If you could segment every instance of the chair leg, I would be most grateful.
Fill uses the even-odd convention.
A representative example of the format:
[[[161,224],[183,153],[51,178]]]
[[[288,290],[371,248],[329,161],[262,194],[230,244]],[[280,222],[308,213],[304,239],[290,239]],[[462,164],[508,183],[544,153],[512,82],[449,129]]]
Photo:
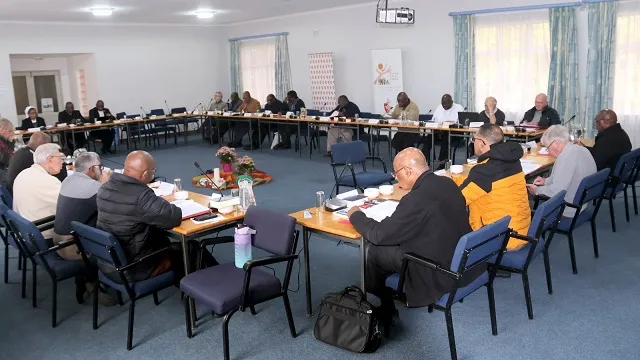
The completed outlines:
[[[122,297],[122,293],[120,291],[116,291],[117,299],[119,306],[123,306],[124,304]]]
[[[596,227],[595,220],[592,220],[591,223],[591,227],[593,246],[594,254],[595,258],[598,258],[599,256],[598,243],[597,236],[597,232]]]
[[[191,329],[192,327],[190,316],[189,304],[189,300],[188,296],[185,296],[184,304],[185,310],[185,320],[187,336],[188,338],[192,338],[193,334]]]
[[[234,309],[225,315],[222,325],[223,337],[223,348],[224,360],[230,360],[229,349],[229,340],[228,323],[231,317],[238,309]]]
[[[57,281],[53,279],[53,286],[52,307],[52,327],[54,328],[56,327],[57,319]]]
[[[250,313],[255,316],[256,315],[256,311],[254,306],[250,306]]]
[[[487,289],[489,305],[491,322],[492,334],[492,335],[497,336],[498,333],[497,328],[497,321],[496,316],[495,301],[494,294],[493,285],[490,281],[488,285],[487,283]]]
[[[92,325],[95,331],[98,327],[98,295],[99,289],[96,288],[92,295],[93,316],[92,320],[93,324]],[[97,282],[95,286],[99,287],[99,282]]]
[[[18,270],[22,270],[22,268],[23,256],[21,252],[19,252],[18,257],[18,265],[17,263]]]
[[[633,203],[634,207],[634,211],[635,215],[638,215],[638,205],[636,191],[635,183],[631,185],[632,189]]]
[[[611,220],[612,232],[616,232],[615,214],[614,211],[613,202],[613,198],[609,199],[610,218]]]
[[[5,284],[8,283],[8,272],[9,254],[9,249],[8,245],[5,245],[4,267],[4,282]]]
[[[32,273],[32,307],[36,309],[37,303],[36,305],[37,291],[37,268],[34,264],[33,266]]]
[[[433,311],[433,307],[434,306],[430,305],[428,307],[428,313],[432,313]]]
[[[161,304],[160,303],[159,301],[157,292],[154,292],[153,295],[154,304],[157,306]]]
[[[531,321],[534,317],[533,312],[532,302],[529,283],[528,276],[527,272],[524,272],[522,275],[523,286],[525,295],[525,299],[527,308],[528,316]]]
[[[447,330],[450,349],[451,357],[452,360],[457,360],[457,354],[455,342],[455,337],[454,333],[452,316],[450,308],[444,311],[446,312],[445,313],[446,324]]]
[[[549,256],[548,251],[546,248],[543,253],[544,264],[545,268],[546,277],[548,290],[548,294],[552,295],[553,294],[551,274]]]
[[[290,328],[291,336],[295,338],[297,336],[295,327],[293,319],[289,301],[287,293],[285,292],[283,296],[283,300],[286,313],[288,322]]]
[[[574,247],[574,243],[572,233],[571,233],[566,236],[568,236],[568,240],[571,260],[573,273],[576,274],[578,273],[577,269],[575,251]]]
[[[128,331],[127,334],[127,349],[129,352],[132,348],[133,327],[134,323],[135,303],[135,302],[134,298],[133,300],[132,298],[129,307]]]
[[[624,197],[625,211],[626,219],[627,223],[630,222],[629,206],[628,199],[628,193],[626,187],[624,190]]]
[[[22,285],[21,283],[22,288],[22,292],[21,297],[24,299],[26,296],[26,281],[27,283],[26,277],[27,267],[26,262],[26,258],[24,255],[19,261],[21,264],[22,262]]]

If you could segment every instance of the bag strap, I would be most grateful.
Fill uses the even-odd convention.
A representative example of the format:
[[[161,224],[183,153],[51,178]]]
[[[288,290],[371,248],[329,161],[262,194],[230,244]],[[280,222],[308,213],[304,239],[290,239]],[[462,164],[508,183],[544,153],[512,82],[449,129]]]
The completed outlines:
[[[348,294],[352,295],[356,297],[357,301],[361,303],[366,298],[364,293],[358,286],[352,285],[353,286],[349,286],[342,291],[340,297],[341,299],[344,295]]]

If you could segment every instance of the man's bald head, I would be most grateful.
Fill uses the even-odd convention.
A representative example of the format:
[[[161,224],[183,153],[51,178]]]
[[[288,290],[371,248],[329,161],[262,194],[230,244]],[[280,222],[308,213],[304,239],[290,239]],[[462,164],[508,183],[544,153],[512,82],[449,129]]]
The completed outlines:
[[[600,111],[597,115],[595,120],[596,124],[596,128],[598,131],[602,131],[616,124],[617,122],[617,115],[614,110],[609,109],[605,109]]]
[[[417,180],[423,173],[429,169],[424,154],[416,148],[412,147],[405,149],[396,155],[393,164],[393,174],[402,189],[411,189]]]
[[[29,140],[27,145],[30,149],[35,151],[39,146],[43,144],[49,143],[51,142],[51,138],[48,134],[41,132],[34,132]]]
[[[451,108],[453,105],[453,100],[451,95],[449,94],[444,94],[441,99],[441,104],[444,109],[447,110],[451,109]]]
[[[537,111],[541,111],[545,109],[548,105],[548,98],[546,94],[542,93],[541,93],[536,96],[535,101],[535,107]]]
[[[409,97],[408,96],[405,92],[400,92],[397,96],[397,102],[400,107],[404,108],[409,105],[410,101]]]
[[[145,184],[149,183],[155,176],[155,159],[146,151],[139,150],[130,153],[127,157],[125,161],[123,174],[136,179]]]

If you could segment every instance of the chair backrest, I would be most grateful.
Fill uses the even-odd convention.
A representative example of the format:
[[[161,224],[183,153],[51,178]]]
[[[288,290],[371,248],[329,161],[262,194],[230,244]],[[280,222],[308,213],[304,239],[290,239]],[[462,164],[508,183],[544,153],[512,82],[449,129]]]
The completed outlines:
[[[3,204],[5,204],[7,207],[12,208],[13,203],[13,199],[11,194],[8,190],[4,185],[0,185],[0,198]]]
[[[291,254],[296,251],[293,248],[295,224],[295,219],[285,214],[278,213],[267,209],[253,206],[248,209],[245,215],[244,223],[256,231],[252,238],[252,242],[253,246],[274,254],[282,256]]]
[[[321,111],[314,109],[307,109],[307,116],[319,116],[321,115]]]
[[[48,250],[48,245],[42,234],[35,224],[19,215],[19,214],[12,210],[8,210],[6,214],[7,218],[13,229],[14,234],[17,235],[17,240],[21,242],[22,247],[33,255],[38,252]],[[53,252],[49,255],[55,255]]]
[[[115,237],[109,233],[86,225],[76,221],[72,221],[70,225],[78,244],[79,250],[87,255],[90,255],[114,266],[119,267],[127,265],[128,261],[124,250]]]
[[[178,107],[176,108],[172,108],[171,111],[172,114],[182,114],[186,112],[188,112],[187,111],[186,107]]]
[[[120,112],[116,114],[116,119],[122,119],[126,118],[126,113],[124,112]]]
[[[581,181],[575,194],[573,204],[576,205],[581,206],[590,202],[600,197],[603,193],[607,186],[610,169],[607,168],[586,177]]]
[[[372,113],[368,112],[360,112],[359,114],[360,118],[365,119],[371,119],[372,117]]]
[[[339,164],[353,164],[362,163],[366,160],[367,154],[367,144],[360,140],[356,140],[358,141],[344,142],[335,144],[331,146],[331,155],[334,163]]]
[[[152,109],[148,115],[151,116],[155,115],[156,116],[161,116],[165,115],[165,113],[163,109]]]
[[[505,216],[497,221],[465,235],[460,239],[456,247],[451,264],[450,270],[457,273],[464,275],[464,273],[481,264],[486,263],[490,260],[497,264],[496,258],[501,255],[506,245],[509,233],[509,223],[512,216]]]
[[[419,114],[419,120],[422,121],[428,121],[432,120],[433,116],[432,114]]]
[[[134,114],[130,115],[126,115],[126,118],[129,119],[135,119],[135,118],[140,116],[140,114]]]
[[[631,151],[621,156],[617,163],[615,168],[611,176],[618,177],[621,181],[626,183],[631,181],[634,172],[638,154]]]
[[[536,209],[528,231],[528,236],[537,240],[536,247],[533,252],[532,257],[533,258],[540,254],[545,249],[545,239],[541,236],[548,231],[553,230],[562,217],[565,205],[564,199],[566,195],[566,191],[563,190],[544,202]]]

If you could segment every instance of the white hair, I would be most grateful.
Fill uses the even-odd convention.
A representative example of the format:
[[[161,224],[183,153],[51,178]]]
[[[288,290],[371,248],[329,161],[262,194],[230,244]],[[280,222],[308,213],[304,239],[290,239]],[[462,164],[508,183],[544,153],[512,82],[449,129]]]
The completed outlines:
[[[3,118],[0,117],[0,130],[10,131],[14,131],[14,127],[12,122],[7,119]]]
[[[94,152],[85,152],[78,156],[74,162],[74,167],[76,171],[83,173],[93,166],[100,165],[100,158],[98,154]]]
[[[55,155],[60,152],[60,145],[52,143],[42,144],[42,145],[38,146],[34,153],[33,158],[35,164],[41,164],[47,161],[48,158]]]
[[[548,147],[554,140],[562,144],[567,144],[570,140],[569,130],[565,127],[560,125],[553,125],[548,128],[542,136],[540,141],[543,145]]]

